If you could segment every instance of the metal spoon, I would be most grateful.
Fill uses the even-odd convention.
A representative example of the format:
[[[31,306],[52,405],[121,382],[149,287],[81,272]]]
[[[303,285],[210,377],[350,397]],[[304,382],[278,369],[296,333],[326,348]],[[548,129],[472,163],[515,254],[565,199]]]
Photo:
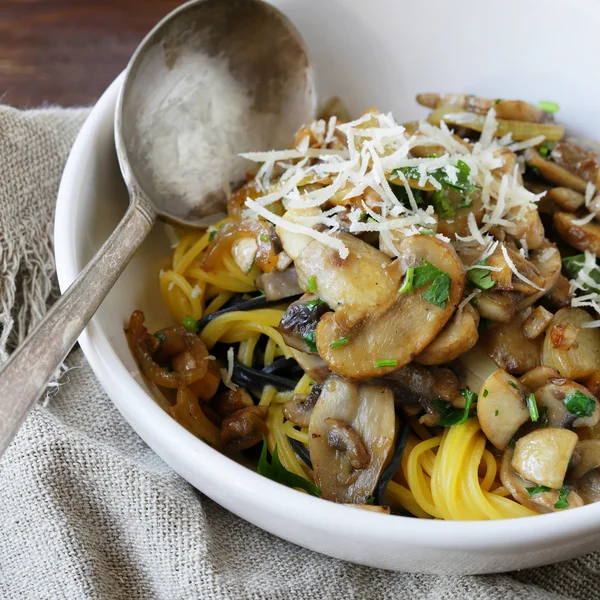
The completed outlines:
[[[115,142],[121,170],[129,191],[130,205],[120,224],[84,270],[0,371],[0,455],[6,449],[26,416],[117,279],[151,229],[157,217],[192,226],[202,225],[203,218],[225,209],[225,190],[241,183],[248,164],[237,156],[240,152],[282,147],[288,144],[298,126],[312,118],[315,108],[315,90],[311,66],[302,39],[287,19],[273,7],[258,0],[194,0],[173,11],[146,36],[131,59],[117,103],[115,118]]]

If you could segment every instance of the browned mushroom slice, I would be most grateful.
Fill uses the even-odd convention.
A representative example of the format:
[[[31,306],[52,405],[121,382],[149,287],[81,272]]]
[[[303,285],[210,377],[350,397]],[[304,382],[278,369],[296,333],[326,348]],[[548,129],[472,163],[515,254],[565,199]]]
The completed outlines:
[[[286,419],[301,427],[308,427],[313,410],[321,392],[321,386],[316,384],[308,395],[302,394],[294,394],[290,400],[283,404],[282,410]]]
[[[221,393],[212,400],[211,405],[217,414],[221,419],[230,416],[240,410],[254,406],[254,401],[246,389],[240,387],[235,390],[228,390]]]
[[[318,400],[312,412],[309,427],[309,449],[314,471],[315,484],[322,490],[325,499],[343,503],[364,504],[372,494],[392,450],[395,433],[394,398],[391,390],[382,385],[354,383],[332,375],[324,384]]]
[[[534,250],[540,247],[544,241],[544,227],[539,214],[537,207],[526,211],[522,217],[517,219],[519,209],[514,209],[508,212],[507,218],[511,220],[510,225],[506,227],[507,232],[513,237],[520,240],[524,240],[529,250]]]
[[[589,376],[596,371],[600,370],[600,329],[585,327],[584,325],[594,320],[585,310],[578,308],[563,308],[558,311],[546,332],[542,350],[542,363],[557,370],[564,377],[574,380],[582,379]],[[568,349],[554,348],[550,331],[554,325],[570,324],[578,329],[575,343]]]
[[[320,383],[326,379],[330,375],[331,371],[325,362],[316,354],[302,352],[293,348],[290,348],[293,356],[304,372],[316,382]]]
[[[559,212],[554,214],[553,221],[556,229],[562,239],[575,248],[581,251],[589,251],[595,254],[600,254],[600,224],[594,222],[590,222],[583,224],[578,224],[578,217],[571,213]]]
[[[546,513],[555,512],[562,509],[555,507],[559,498],[559,491],[551,489],[547,491],[529,494],[528,487],[532,492],[536,486],[531,482],[525,480],[512,468],[511,463],[513,456],[513,450],[508,447],[504,454],[502,461],[499,475],[503,486],[509,490],[514,499],[524,506],[541,513]],[[567,497],[567,508],[573,508],[585,504],[578,493],[572,490]]]
[[[268,434],[268,430],[265,420],[267,416],[268,409],[264,406],[252,406],[238,411],[223,420],[221,427],[221,434],[225,452],[238,452],[249,448],[259,443]]]
[[[546,160],[533,148],[528,148],[525,152],[525,159],[528,166],[538,169],[542,177],[558,186],[566,187],[581,193],[585,194],[588,182],[568,170],[552,161]]]
[[[338,312],[325,314],[317,327],[317,347],[320,355],[334,372],[352,379],[365,379],[382,376],[407,364],[431,342],[450,319],[463,294],[465,282],[465,272],[462,263],[451,246],[435,237],[416,235],[405,239],[400,246],[399,271],[405,272],[410,268],[429,263],[449,277],[447,298],[441,307],[429,301],[425,295],[429,288],[424,285],[408,293],[397,293],[401,282],[394,276],[392,268],[389,280],[394,282],[395,291],[394,298],[383,309],[373,310],[353,329],[347,328],[347,319],[338,319]],[[335,345],[342,337],[348,340],[344,345]],[[392,267],[399,266],[397,261]],[[372,285],[373,280],[366,280]]]
[[[563,275],[559,274],[556,285],[545,295],[545,299],[550,306],[557,310],[563,308],[567,307],[570,305],[572,297],[569,280]]]
[[[537,306],[525,320],[522,325],[522,331],[524,336],[529,339],[533,340],[540,336],[545,330],[553,319],[553,314],[542,306]]]
[[[304,353],[316,352],[315,339],[315,333],[317,324],[320,318],[329,310],[328,306],[315,295],[306,295],[289,305],[280,322],[278,328],[284,340],[287,345]]]
[[[498,366],[505,369],[510,373],[520,375],[532,369],[541,364],[541,339],[530,340],[523,334],[522,327],[523,323],[530,313],[531,308],[520,313],[509,323],[500,323],[491,327],[481,335],[481,345]]]
[[[575,450],[575,454],[579,457],[579,461],[576,466],[569,470],[569,480],[575,479],[576,480],[580,479],[590,471],[599,467],[600,467],[600,440],[595,439],[578,441]]]
[[[527,140],[542,135],[549,141],[555,141],[563,137],[565,129],[562,125],[551,123],[533,123],[525,121],[518,121],[498,118],[497,127],[494,133],[495,137],[501,137],[511,132],[513,140]],[[432,111],[426,120],[434,126],[439,126],[442,120],[450,126],[461,126],[479,132],[483,131],[486,116],[468,112],[457,106],[442,106]]]
[[[512,321],[517,311],[517,304],[522,297],[521,295],[509,292],[505,292],[489,290],[481,292],[477,297],[477,309],[481,317],[495,322],[508,323]]]
[[[302,290],[298,283],[298,278],[295,267],[291,266],[283,270],[274,269],[269,273],[263,273],[256,281],[256,286],[264,291],[265,296],[269,300],[277,300],[301,294]]]
[[[545,282],[535,265],[515,250],[502,243],[488,259],[487,264],[494,269],[501,269],[499,270],[490,270],[490,275],[495,284],[495,289],[502,291],[514,291],[522,293],[526,295],[533,295],[541,288]],[[536,287],[533,286],[520,279],[510,267],[504,253],[505,251],[519,273],[533,283]]]
[[[170,408],[169,413],[175,420],[194,435],[205,441],[210,445],[216,448],[220,447],[222,442],[219,429],[210,420],[205,414],[201,408],[198,400],[187,386],[180,384],[177,393],[177,397],[176,404]]]
[[[451,361],[471,349],[477,342],[478,336],[479,313],[468,303],[462,310],[456,312],[437,336],[414,360],[420,364],[429,365],[443,364]]]
[[[583,206],[585,202],[585,198],[584,194],[566,187],[555,187],[548,191],[547,197],[561,209],[568,212],[574,212]]]
[[[597,154],[582,146],[571,141],[559,141],[555,145],[552,151],[552,159],[558,165],[584,180],[590,182],[595,182],[598,172],[600,166],[600,162]]]
[[[471,350],[460,356],[457,360],[460,387],[469,389],[475,391],[481,390],[484,382],[490,375],[498,370],[498,365],[490,358],[482,347],[479,342]]]
[[[555,245],[545,239],[538,249],[532,251],[529,256],[529,260],[537,270],[543,279],[541,286],[542,290],[538,291],[532,295],[526,296],[519,301],[517,305],[517,310],[521,311],[536,303],[540,298],[553,290],[557,285],[559,281],[562,266],[560,253]]]
[[[533,392],[545,385],[550,381],[548,380],[555,378],[560,379],[561,377],[559,373],[553,369],[543,365],[541,365],[531,370],[519,377],[519,381],[527,388]]]
[[[336,311],[335,320],[345,328],[350,328],[367,315],[387,306],[398,293],[398,281],[389,276],[385,268],[391,264],[390,257],[351,234],[340,233],[335,236],[348,248],[349,254],[345,259],[340,258],[338,250],[315,240],[308,244],[296,259],[295,264],[301,287],[314,293],[327,303],[332,310]]]
[[[480,391],[477,407],[477,415],[482,429],[488,440],[498,449],[504,450],[520,427],[529,420],[530,416],[525,400],[529,392],[519,381],[502,369],[498,369],[483,384]]]
[[[539,485],[546,486],[557,490],[562,487],[571,457],[578,441],[577,434],[567,429],[547,427],[535,430],[519,439],[516,443],[511,465],[520,476]]]
[[[584,386],[563,378],[551,378],[548,383],[535,390],[536,403],[540,409],[545,408],[549,426],[558,428],[581,427],[592,427],[600,423],[600,410],[594,397]],[[584,405],[580,404],[583,400]]]

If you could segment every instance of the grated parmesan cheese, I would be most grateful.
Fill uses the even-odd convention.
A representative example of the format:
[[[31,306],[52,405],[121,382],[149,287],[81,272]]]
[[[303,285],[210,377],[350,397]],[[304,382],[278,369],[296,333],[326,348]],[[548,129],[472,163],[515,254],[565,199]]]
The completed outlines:
[[[510,257],[506,248],[503,244],[501,250],[505,260],[508,266],[515,275],[519,279],[524,282],[536,289],[542,291],[543,289],[535,284],[525,276],[519,272],[514,263]]]
[[[238,385],[232,382],[232,378],[234,365],[234,348],[230,347],[227,352],[227,369],[223,368],[220,369],[222,380],[225,386],[231,390],[234,391],[238,389]]]
[[[588,182],[586,186],[585,195],[585,206],[588,207],[595,194],[595,186],[590,182]]]
[[[590,222],[594,219],[596,215],[593,213],[589,213],[589,214],[582,218],[573,220],[572,223],[573,225],[580,226],[584,225]]]

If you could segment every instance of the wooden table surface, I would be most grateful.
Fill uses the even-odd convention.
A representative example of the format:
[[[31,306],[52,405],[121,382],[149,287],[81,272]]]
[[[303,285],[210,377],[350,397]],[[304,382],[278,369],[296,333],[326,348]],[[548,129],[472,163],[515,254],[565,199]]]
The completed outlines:
[[[178,0],[0,0],[0,102],[23,108],[58,104],[68,106],[92,104],[112,80],[126,65],[137,44],[155,23],[182,2]]]

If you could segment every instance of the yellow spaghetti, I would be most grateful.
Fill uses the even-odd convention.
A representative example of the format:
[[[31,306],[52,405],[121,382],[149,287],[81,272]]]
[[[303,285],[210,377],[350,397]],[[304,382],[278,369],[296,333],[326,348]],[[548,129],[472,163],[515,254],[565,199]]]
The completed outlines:
[[[300,129],[292,151],[254,154],[260,164],[254,176],[228,199],[228,217],[205,232],[179,230],[170,267],[159,272],[160,291],[177,325],[149,334],[141,312],[134,312],[125,332],[143,373],[164,396],[171,415],[199,438],[230,455],[255,460],[260,474],[327,500],[427,519],[484,520],[525,517],[594,502],[595,457],[600,455],[600,411],[594,395],[600,387],[600,337],[596,321],[586,310],[600,303],[589,283],[600,276],[592,253],[566,258],[572,289],[595,297],[587,304],[550,312],[553,303],[566,306],[559,248],[545,236],[531,177],[546,178],[544,186],[553,187],[548,165],[557,160],[579,186],[572,192],[549,193],[563,211],[583,198],[578,180],[591,176],[569,161],[574,156],[600,167],[600,158],[587,149],[558,141],[565,130],[542,111],[524,103],[453,95],[425,94],[418,101],[433,109],[427,124],[396,125],[391,116],[371,111],[356,121],[340,125],[334,114]],[[561,228],[561,242],[579,249],[570,228],[587,225],[592,213]],[[440,122],[463,111],[460,139]],[[515,168],[518,162],[535,166],[523,174]],[[538,131],[557,146],[542,144]],[[509,132],[521,143],[510,147]]]

